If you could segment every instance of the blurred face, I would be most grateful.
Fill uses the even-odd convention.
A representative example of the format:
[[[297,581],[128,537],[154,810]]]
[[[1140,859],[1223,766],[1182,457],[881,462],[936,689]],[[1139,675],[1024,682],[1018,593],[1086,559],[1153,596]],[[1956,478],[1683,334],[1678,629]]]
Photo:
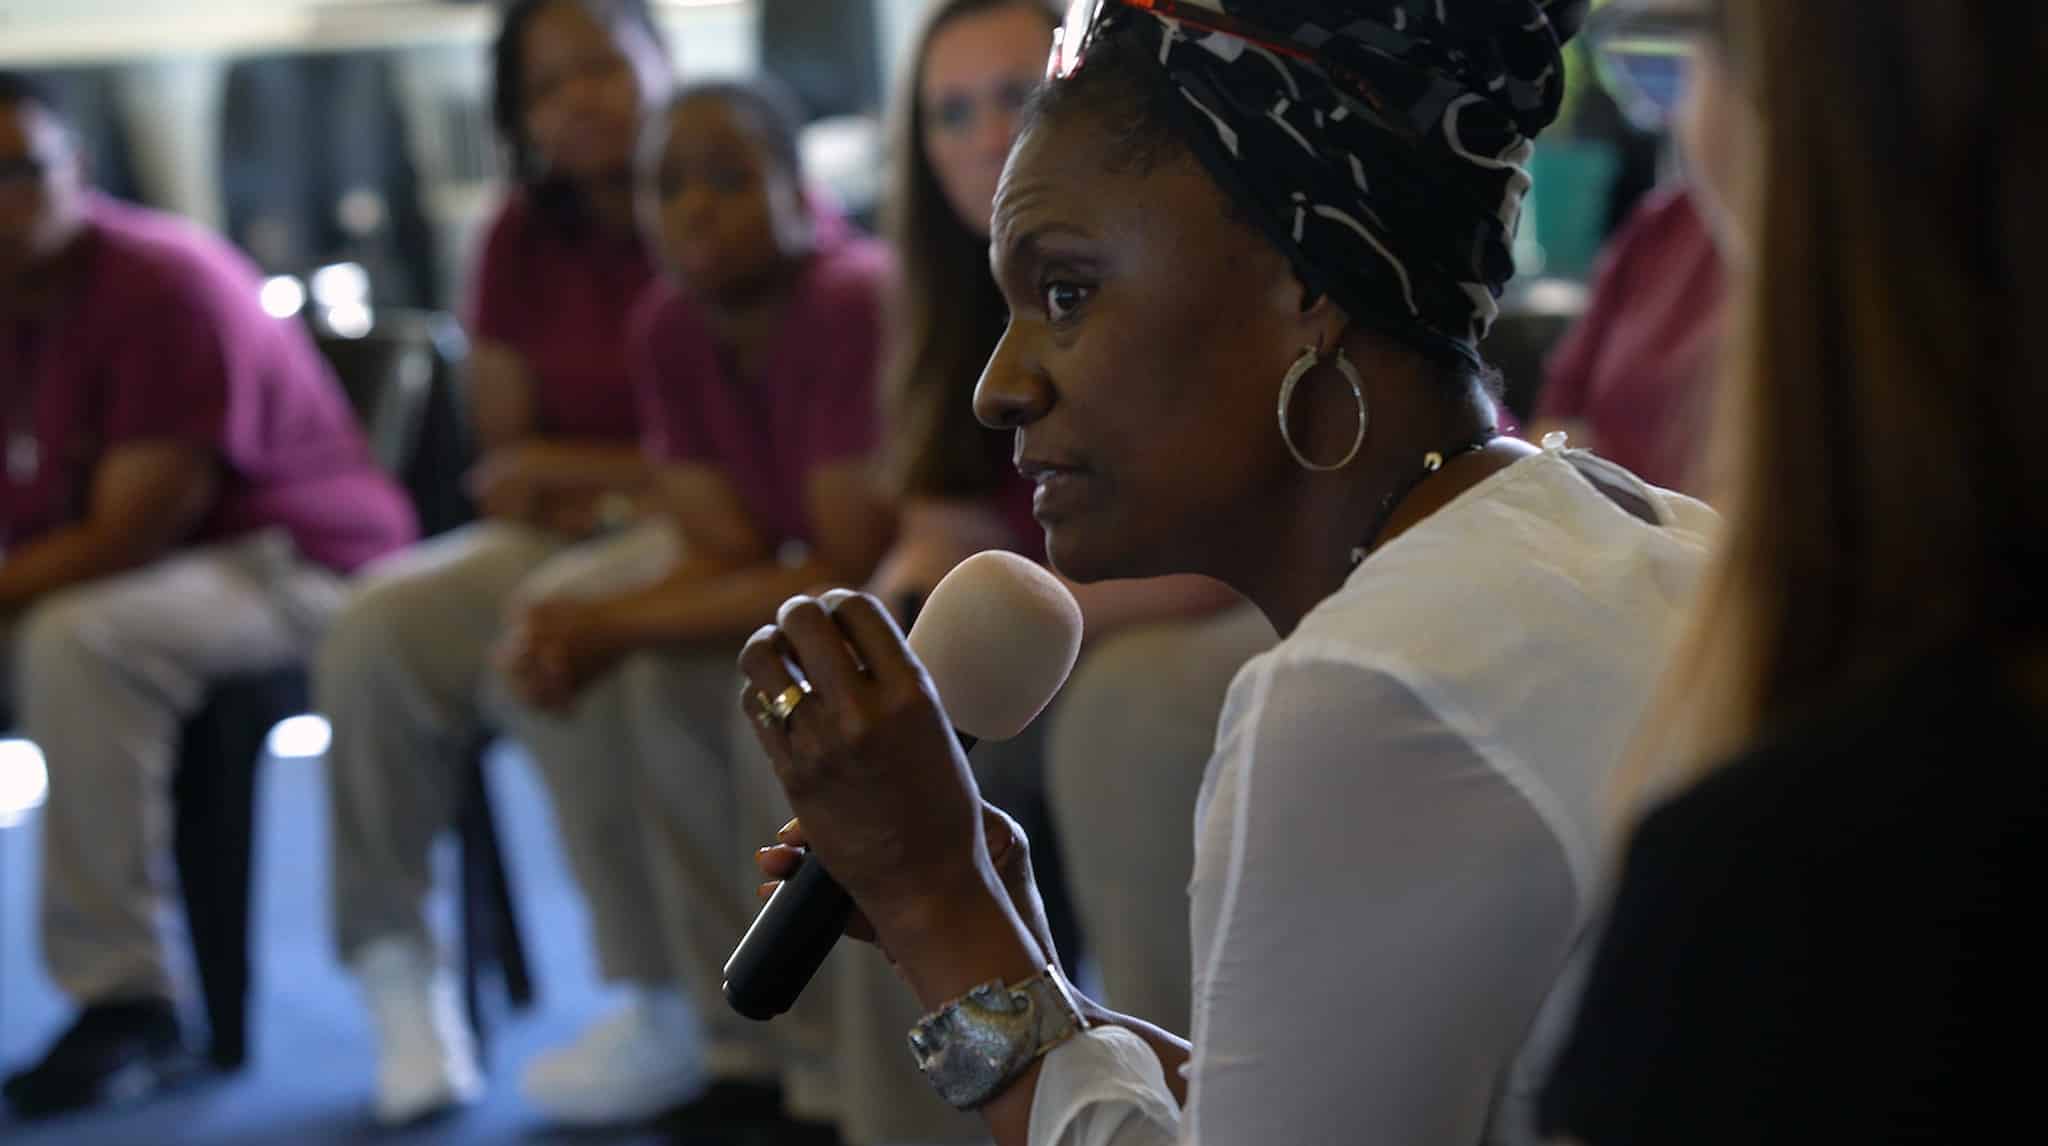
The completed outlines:
[[[1043,78],[1051,46],[1052,29],[1042,11],[1021,2],[954,19],[938,31],[929,44],[919,88],[925,151],[951,206],[973,233],[987,234],[992,200],[1025,102]]]
[[[779,268],[808,247],[813,227],[797,179],[761,145],[757,128],[744,112],[718,98],[690,99],[672,111],[659,137],[642,197],[657,244],[668,266],[689,289],[712,298],[740,294],[772,277]]]
[[[0,103],[0,287],[11,285],[14,280],[58,254],[80,225],[83,212],[83,181],[78,159],[66,131],[51,113],[32,103]]]
[[[669,68],[658,47],[635,29],[611,26],[579,0],[559,0],[533,15],[520,44],[526,137],[546,171],[576,181],[599,179],[629,170],[644,112],[665,91]]]
[[[1675,124],[1676,136],[1683,151],[1695,192],[1713,226],[1722,252],[1739,265],[1747,260],[1753,201],[1758,138],[1754,112],[1733,82],[1723,50],[1705,43],[1695,53],[1686,94]]]
[[[1119,143],[1086,115],[1069,112],[1036,126],[1020,140],[1000,185],[994,212],[992,261],[1013,318],[976,391],[976,414],[988,425],[1015,428],[1018,467],[1037,484],[1034,507],[1056,567],[1081,581],[1229,568],[1227,552],[1247,524],[1270,522],[1272,495],[1294,472],[1273,424],[1273,399],[1280,379],[1303,346],[1318,344],[1322,319],[1303,313],[1304,291],[1284,258],[1249,229],[1225,219],[1223,197],[1192,157],[1181,155],[1145,172],[1110,170]]]

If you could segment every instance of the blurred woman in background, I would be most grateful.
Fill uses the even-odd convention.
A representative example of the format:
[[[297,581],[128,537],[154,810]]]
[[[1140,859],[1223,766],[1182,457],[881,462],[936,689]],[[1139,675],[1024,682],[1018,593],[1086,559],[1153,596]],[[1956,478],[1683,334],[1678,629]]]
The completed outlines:
[[[1687,128],[1736,279],[1742,332],[1726,388],[1730,534],[1623,797],[1630,815],[1643,812],[1571,1043],[1545,1099],[1549,1127],[1587,1144],[2017,1141],[2039,1133],[2036,1042],[2043,1014],[2038,979],[2048,955],[2034,922],[2048,881],[2048,458],[2035,439],[2048,392],[2048,350],[2037,330],[2048,303],[2048,168],[2047,9],[1971,0],[1936,5],[1853,0],[1695,4],[1694,113]]]
[[[481,1084],[468,1034],[422,916],[432,841],[453,822],[465,755],[480,735],[478,688],[513,594],[565,580],[549,563],[592,547],[629,517],[645,478],[625,349],[626,318],[654,275],[654,264],[635,227],[632,162],[645,111],[664,97],[672,78],[663,39],[644,0],[517,0],[506,11],[495,49],[495,118],[518,182],[489,229],[469,294],[470,405],[482,457],[472,483],[485,520],[379,566],[334,624],[315,669],[316,703],[334,725],[330,755],[337,932],[343,955],[361,982],[379,1032],[377,1116],[387,1123],[405,1122],[474,1097]]]
[[[570,1045],[538,1058],[525,1073],[526,1096],[558,1122],[581,1125],[627,1124],[680,1107],[685,1120],[781,1115],[782,1031],[738,1018],[720,997],[721,966],[750,918],[749,883],[731,860],[741,838],[729,734],[737,647],[789,595],[815,586],[862,584],[889,543],[894,517],[869,480],[879,421],[877,400],[889,253],[807,193],[797,145],[802,118],[792,96],[766,80],[691,86],[654,123],[643,159],[643,217],[666,272],[632,322],[629,347],[650,466],[649,519],[593,569],[593,584],[659,577],[633,588],[522,600],[488,691],[490,708],[527,747],[552,793],[567,854],[591,909],[594,941],[603,977],[627,988],[628,1003]]]

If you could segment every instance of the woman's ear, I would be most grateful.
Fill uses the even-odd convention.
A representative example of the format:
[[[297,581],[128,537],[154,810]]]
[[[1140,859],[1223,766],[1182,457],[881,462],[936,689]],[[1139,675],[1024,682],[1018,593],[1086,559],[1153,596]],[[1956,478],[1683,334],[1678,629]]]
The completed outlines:
[[[1303,344],[1321,347],[1334,347],[1340,345],[1349,325],[1348,317],[1329,294],[1312,286],[1297,273],[1294,279],[1299,292],[1298,311],[1308,340]]]

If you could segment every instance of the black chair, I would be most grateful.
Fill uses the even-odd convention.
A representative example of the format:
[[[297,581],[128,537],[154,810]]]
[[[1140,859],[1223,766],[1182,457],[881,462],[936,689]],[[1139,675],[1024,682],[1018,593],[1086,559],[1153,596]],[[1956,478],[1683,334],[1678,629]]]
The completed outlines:
[[[184,727],[173,785],[175,855],[210,1032],[209,1059],[230,1071],[246,1061],[252,855],[257,768],[271,727],[309,709],[308,681],[301,667],[221,681],[211,690],[203,707]],[[459,328],[445,316],[399,311],[382,315],[370,335],[360,338],[321,337],[321,344],[352,402],[380,461],[407,485],[430,534],[461,524],[467,509],[458,484],[467,454],[455,368],[463,353]],[[481,743],[469,757],[457,827],[461,858],[461,927],[465,1001],[481,1043],[486,1027],[482,980],[495,971],[511,1006],[524,1009],[534,998],[531,978],[487,792]]]

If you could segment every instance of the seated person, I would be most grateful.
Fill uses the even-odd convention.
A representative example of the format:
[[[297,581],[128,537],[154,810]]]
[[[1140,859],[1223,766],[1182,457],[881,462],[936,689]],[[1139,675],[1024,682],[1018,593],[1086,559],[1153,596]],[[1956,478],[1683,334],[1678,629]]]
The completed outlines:
[[[630,1002],[570,1046],[538,1059],[526,1073],[527,1097],[560,1123],[588,1125],[636,1121],[682,1104],[729,1111],[743,1102],[771,1111],[781,1058],[769,1028],[739,1019],[722,1000],[720,968],[752,916],[751,883],[731,852],[747,834],[736,819],[727,744],[739,644],[791,594],[813,586],[861,584],[890,540],[894,516],[870,491],[867,460],[877,431],[874,391],[888,263],[885,249],[806,198],[796,144],[798,118],[778,88],[720,83],[686,89],[656,126],[642,176],[643,210],[670,276],[640,307],[631,342],[661,529],[671,529],[682,553],[659,582],[621,595],[536,601],[517,620],[499,667],[506,725],[530,750],[553,795],[572,868],[590,901],[595,942],[605,979],[631,987]]]
[[[1802,1146],[2025,1142],[2040,1136],[2036,1038],[2048,952],[2035,928],[2048,864],[2048,458],[2039,447],[2038,412],[2048,400],[2048,351],[2039,338],[2048,171],[2037,159],[2048,74],[2048,8],[1966,0],[1943,4],[1687,4],[1672,39],[1688,71],[1688,153],[1732,278],[1732,303],[1759,331],[1730,351],[1724,473],[1729,523],[1704,595],[1610,804],[1618,863],[1569,1039],[1542,1097],[1545,1140],[1599,1146]]]
[[[87,188],[76,144],[50,100],[22,77],[0,74],[0,399],[7,414],[0,484],[0,638],[12,660],[6,697],[21,733],[41,746],[51,782],[43,823],[42,938],[48,971],[82,1013],[39,1064],[5,1083],[6,1099],[27,1116],[93,1103],[116,1077],[125,1095],[158,1088],[193,1068],[178,1029],[165,947],[155,918],[170,889],[169,790],[182,726],[217,679],[296,665],[306,657],[341,594],[339,576],[414,539],[414,515],[402,492],[376,468],[344,395],[303,327],[261,309],[259,272],[223,242],[172,218],[105,199]]]
[[[1630,733],[1700,562],[1706,511],[1582,452],[1534,449],[1500,435],[1480,348],[1506,286],[1531,142],[1563,101],[1561,50],[1584,5],[1394,5],[1383,20],[1350,1],[1155,6],[1132,1],[1077,7],[1055,73],[1018,140],[995,203],[993,265],[1012,317],[975,394],[983,423],[1012,429],[1054,565],[1078,581],[1202,572],[1243,591],[1286,637],[1232,684],[1200,801],[1190,880],[1162,892],[1190,913],[1193,1044],[1070,994],[1027,885],[1006,879],[1023,850],[1004,819],[990,816],[914,658],[868,596],[796,600],[742,652],[759,738],[801,820],[782,841],[814,844],[929,1015],[917,1044],[944,1101],[977,1112],[1002,1144],[1478,1143],[1518,1127],[1521,1096],[1502,1092],[1597,889],[1600,786]],[[794,855],[769,848],[762,873],[786,879]],[[763,707],[803,679],[800,702]]]
[[[1271,624],[1226,586],[1201,576],[1073,585],[1083,609],[1087,646],[1060,699],[1018,742],[975,748],[975,769],[991,801],[1012,813],[1035,842],[1036,875],[1063,958],[1093,960],[1112,1005],[1160,1023],[1185,1024],[1190,978],[1188,915],[1178,901],[1194,846],[1194,804],[1228,685],[1246,660],[1275,643]],[[899,105],[890,228],[903,260],[884,392],[889,424],[884,477],[905,501],[902,532],[869,589],[900,611],[976,550],[1001,547],[1044,562],[1044,531],[1032,517],[1032,485],[1012,465],[1011,435],[975,423],[973,388],[1010,316],[989,269],[989,213],[1026,97],[1041,81],[1059,11],[1043,0],[950,0],[929,12]],[[928,1101],[923,1081],[896,1045],[919,1014],[878,957],[848,951],[836,958],[829,1038],[840,1075],[840,1132],[856,1143],[983,1139],[978,1123]],[[750,814],[750,823],[772,828],[781,794]],[[749,767],[768,777],[765,759]],[[800,1010],[784,1026],[812,1017]]]
[[[1160,1022],[1184,1022],[1189,972],[1187,921],[1170,892],[1186,882],[1196,793],[1229,681],[1243,662],[1275,641],[1269,623],[1227,587],[1201,577],[1181,577],[1074,587],[1085,611],[1088,649],[1063,695],[1033,729],[1009,744],[982,744],[972,757],[990,800],[1014,814],[1037,843],[1037,876],[1063,957],[1071,967],[1086,945],[1117,1005]],[[1044,561],[1044,532],[1032,516],[1033,486],[1011,465],[1011,434],[982,428],[972,409],[973,387],[1009,318],[987,260],[991,206],[1025,100],[1041,81],[1059,10],[1044,0],[946,0],[928,14],[898,106],[889,234],[904,261],[893,309],[884,462],[886,484],[905,499],[902,530],[869,588],[904,616],[960,560],[983,549],[1006,549]],[[982,1127],[935,1103],[901,1046],[902,1032],[920,1016],[879,956],[848,946],[780,1026],[800,1040],[829,1047],[838,1102],[830,1116],[848,1141],[866,1144],[982,1139]],[[770,828],[788,816],[771,780],[764,798],[746,812],[751,829]],[[752,736],[742,734],[743,781],[772,776]],[[1067,833],[1106,821],[1143,828],[1081,839]],[[795,1069],[787,1079],[794,1094],[807,1079]]]
[[[652,16],[642,0],[519,0],[504,15],[495,51],[497,124],[519,181],[489,227],[469,294],[467,388],[482,459],[472,482],[484,519],[378,565],[335,620],[315,668],[315,700],[334,728],[328,759],[336,929],[342,956],[360,982],[377,1030],[379,1057],[375,1112],[381,1122],[400,1124],[478,1096],[483,1081],[451,977],[442,969],[421,908],[431,884],[431,844],[456,821],[464,760],[484,732],[477,693],[515,591],[532,595],[595,565],[621,578],[617,547],[653,544],[652,561],[666,560],[662,538],[609,536],[646,480],[625,347],[627,316],[656,273],[635,221],[632,163],[641,128],[670,88],[668,60]]]
[[[1594,450],[1657,485],[1704,494],[1703,456],[1710,422],[1716,353],[1721,343],[1724,269],[1711,232],[1689,189],[1680,183],[1660,190],[1641,203],[1611,244],[1597,271],[1590,308],[1549,357],[1530,440],[1554,430],[1566,431],[1574,445]]]

